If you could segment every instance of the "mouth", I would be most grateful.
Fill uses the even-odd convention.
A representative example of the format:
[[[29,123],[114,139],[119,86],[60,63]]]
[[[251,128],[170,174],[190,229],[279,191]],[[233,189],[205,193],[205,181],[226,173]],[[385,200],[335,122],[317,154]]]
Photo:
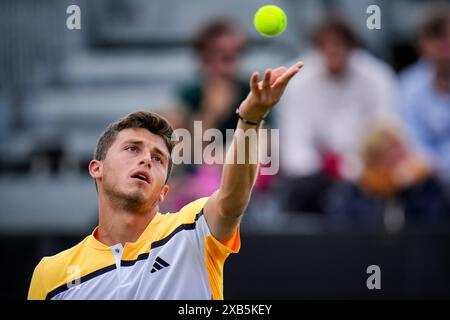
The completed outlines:
[[[146,184],[150,184],[151,180],[149,173],[145,171],[141,170],[131,175],[131,178],[139,180],[148,183]]]

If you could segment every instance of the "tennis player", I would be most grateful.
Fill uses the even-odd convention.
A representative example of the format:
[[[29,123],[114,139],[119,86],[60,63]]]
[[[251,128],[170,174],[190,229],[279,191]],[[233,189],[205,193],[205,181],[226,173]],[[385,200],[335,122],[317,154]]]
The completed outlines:
[[[239,224],[250,197],[257,173],[258,165],[250,163],[249,158],[258,154],[258,144],[251,144],[249,139],[239,139],[238,135],[250,130],[258,130],[264,118],[281,97],[289,81],[303,65],[299,62],[290,68],[267,69],[261,82],[256,71],[250,78],[250,92],[237,111],[239,119],[233,142],[226,156],[219,189],[210,196],[188,204],[176,213],[160,214],[159,207],[169,193],[167,182],[172,167],[171,154],[174,144],[171,138],[173,130],[166,120],[152,112],[134,112],[108,126],[98,141],[94,158],[89,165],[89,171],[96,184],[99,207],[99,223],[93,232],[77,245],[51,257],[44,257],[35,268],[27,299],[223,299],[223,266],[227,256],[240,250]],[[237,148],[245,147],[246,163],[236,164]]]

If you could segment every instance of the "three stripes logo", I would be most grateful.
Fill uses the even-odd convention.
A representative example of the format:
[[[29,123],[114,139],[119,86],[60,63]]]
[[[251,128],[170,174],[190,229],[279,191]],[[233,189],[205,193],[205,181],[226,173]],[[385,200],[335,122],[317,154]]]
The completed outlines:
[[[155,261],[152,268],[151,273],[155,273],[155,272],[171,265],[168,263],[158,256],[159,257],[156,257]]]

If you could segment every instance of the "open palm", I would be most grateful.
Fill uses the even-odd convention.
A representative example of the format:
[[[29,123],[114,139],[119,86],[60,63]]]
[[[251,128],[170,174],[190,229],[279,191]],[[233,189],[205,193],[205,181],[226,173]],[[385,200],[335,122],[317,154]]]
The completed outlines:
[[[282,96],[289,82],[293,77],[303,66],[303,62],[299,62],[288,69],[284,67],[279,67],[273,70],[268,68],[263,76],[263,80],[258,82],[259,78],[259,73],[255,71],[252,75],[250,81],[250,92],[246,99],[243,102],[240,108],[240,115],[249,121],[258,122],[265,117],[265,116],[280,99]]]

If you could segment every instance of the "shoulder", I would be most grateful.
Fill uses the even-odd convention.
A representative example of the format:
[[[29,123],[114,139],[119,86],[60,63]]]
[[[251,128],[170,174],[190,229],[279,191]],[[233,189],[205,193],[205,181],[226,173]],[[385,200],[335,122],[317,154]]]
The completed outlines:
[[[360,71],[365,74],[373,77],[374,78],[381,78],[384,80],[396,80],[396,76],[394,71],[392,67],[387,63],[380,59],[376,57],[368,51],[363,49],[357,49],[352,53],[351,62],[352,66]]]
[[[413,83],[409,83],[409,85],[406,89],[404,86],[402,93],[402,107],[411,108],[416,108],[419,112],[421,111],[425,113],[429,112],[429,110],[423,106],[433,106],[433,91],[432,82],[424,77],[419,79]]]
[[[202,214],[202,210],[206,202],[208,201],[209,197],[204,197],[191,202],[180,209],[178,212],[161,214],[160,219],[166,222],[172,221],[174,223],[181,224],[194,223],[199,219]]]
[[[62,265],[65,265],[76,258],[76,256],[80,254],[86,246],[89,236],[86,236],[81,242],[74,246],[59,253],[52,256],[48,256],[41,259],[42,269],[49,273],[56,271],[54,270],[59,270]]]
[[[86,245],[88,237],[85,238],[85,239],[73,247],[63,251],[55,255],[43,257],[36,267],[33,274],[32,285],[33,290],[29,291],[39,291],[43,295],[41,298],[45,299],[46,295],[52,290],[62,284],[66,283],[68,275],[72,272],[71,267],[75,265],[82,255],[83,250]]]
[[[199,103],[201,99],[202,92],[201,85],[199,82],[190,82],[192,83],[187,83],[182,85],[177,88],[176,92],[178,97],[181,101],[183,103],[189,107],[195,108]]]
[[[186,230],[197,230],[196,234],[210,233],[207,229],[202,209],[208,198],[201,198],[186,205],[177,212],[171,213],[158,213],[157,220],[155,223],[157,226],[153,233],[154,242],[151,247],[157,246],[155,245],[166,242],[181,231]]]
[[[430,65],[424,60],[418,60],[418,61],[407,67],[399,73],[399,78],[401,83],[403,87],[406,86],[412,85],[418,81],[420,81],[423,79],[427,79],[431,78],[432,74],[432,69]]]
[[[322,56],[317,50],[313,49],[306,52],[302,55],[296,58],[285,63],[286,68],[291,66],[301,60],[304,64],[297,77],[296,75],[290,82],[286,90],[287,91],[295,92],[299,90],[303,90],[302,94],[309,93],[311,89],[317,87],[322,78],[325,73],[325,69]]]

